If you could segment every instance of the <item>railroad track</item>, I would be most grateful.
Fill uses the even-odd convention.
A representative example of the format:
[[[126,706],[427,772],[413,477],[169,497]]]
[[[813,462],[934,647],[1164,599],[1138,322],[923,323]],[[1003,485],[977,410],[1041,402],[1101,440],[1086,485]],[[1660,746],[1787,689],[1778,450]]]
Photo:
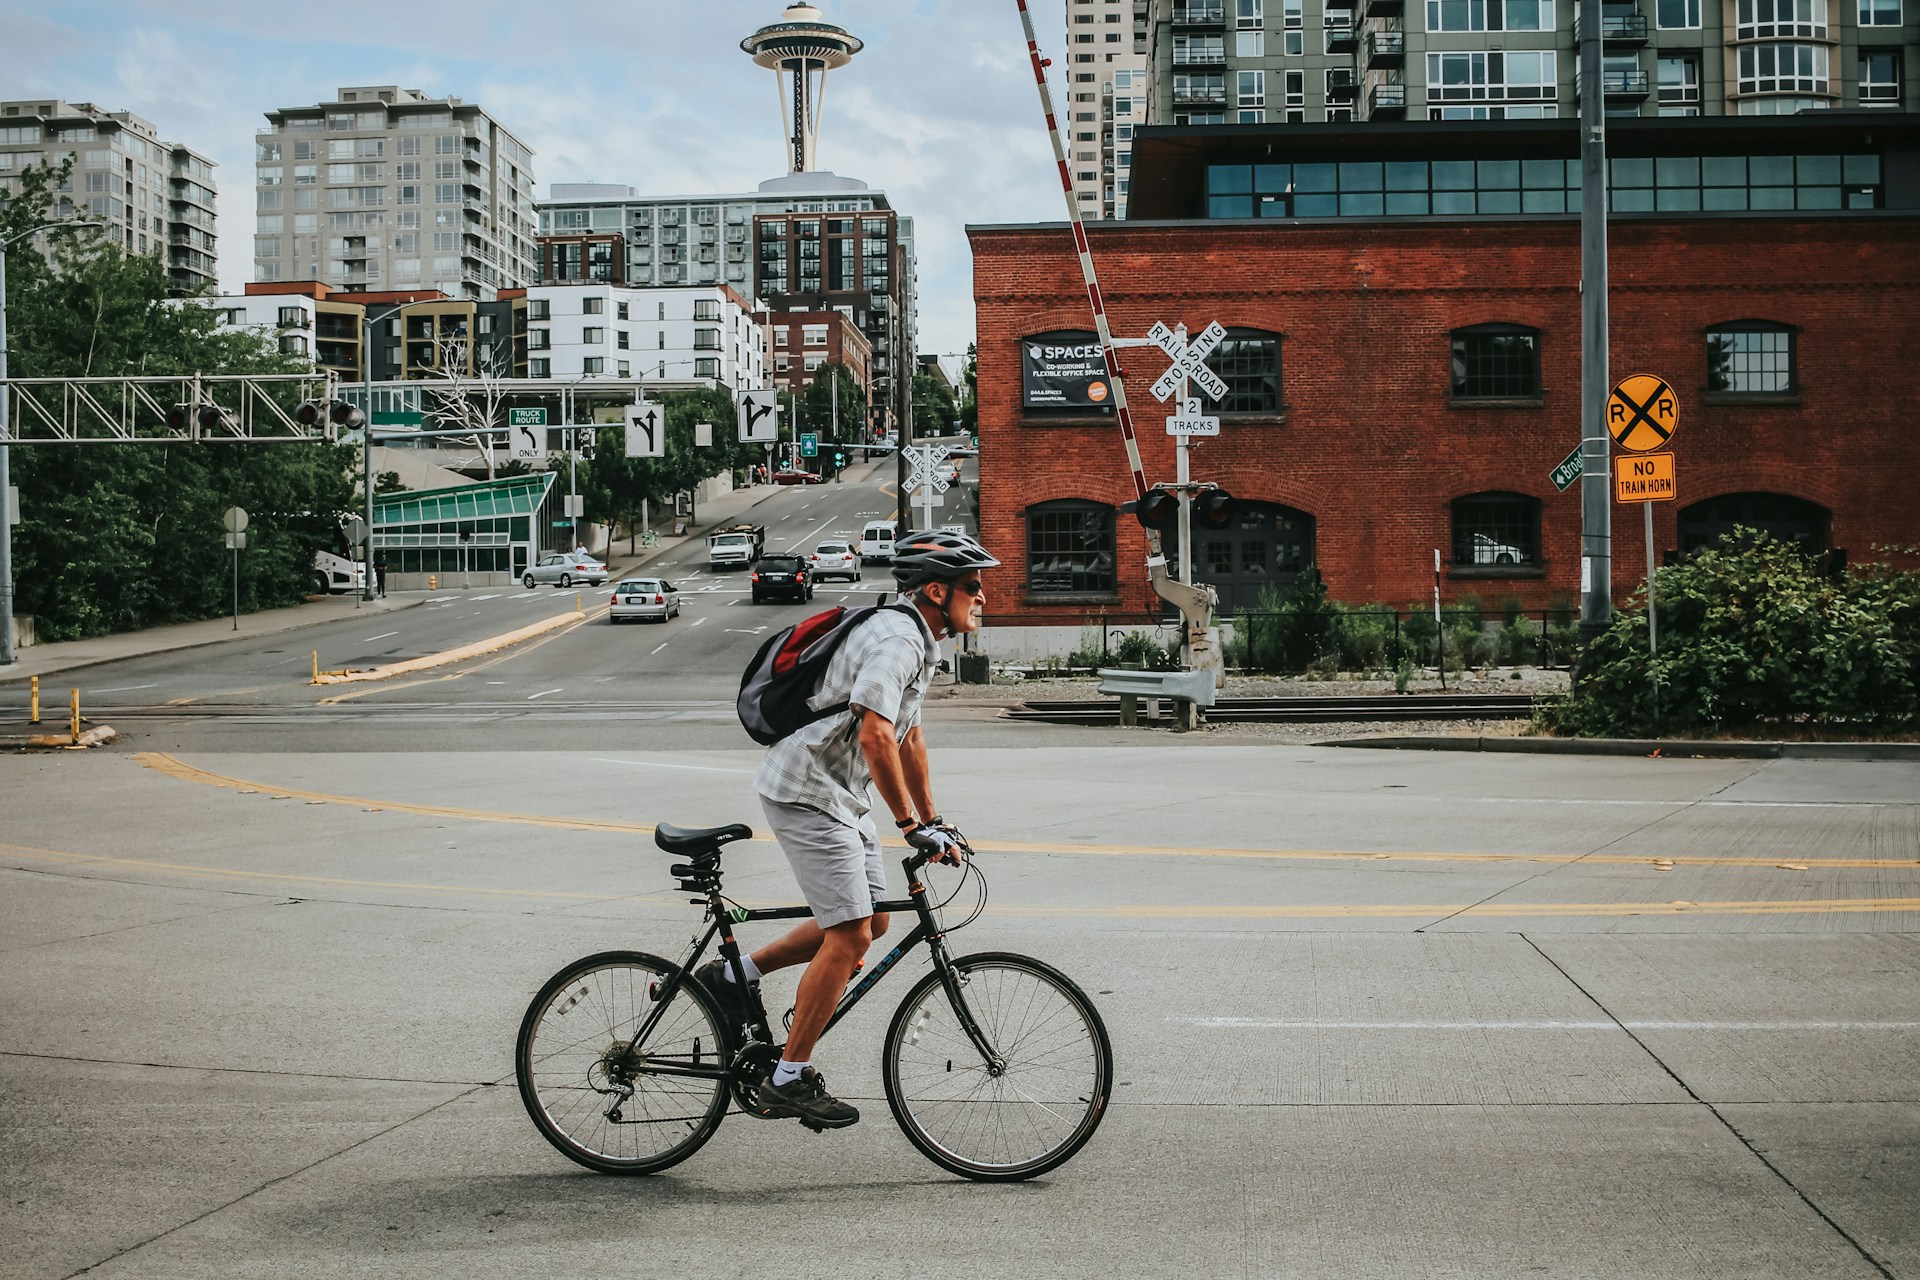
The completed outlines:
[[[1257,698],[1224,698],[1203,713],[1213,723],[1322,723],[1364,721],[1405,721],[1530,718],[1534,699],[1528,695],[1439,695],[1425,694],[1341,697]],[[1119,723],[1119,706],[1116,698],[1077,700],[1032,700],[1003,712],[1004,718],[1050,723],[1100,725]],[[1171,721],[1172,698],[1142,699],[1142,719]]]

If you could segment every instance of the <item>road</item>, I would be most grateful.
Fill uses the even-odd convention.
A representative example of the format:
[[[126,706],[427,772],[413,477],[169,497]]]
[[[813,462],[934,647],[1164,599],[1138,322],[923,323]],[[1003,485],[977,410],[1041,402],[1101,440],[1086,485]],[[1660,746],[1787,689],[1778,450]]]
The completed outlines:
[[[398,687],[308,687],[286,657],[367,663],[494,634],[570,602],[552,592],[458,591],[368,629],[363,622],[87,670],[91,699],[119,704],[125,740],[101,751],[0,756],[0,1224],[7,1277],[751,1276],[853,1271],[935,1277],[1920,1277],[1920,768],[1907,764],[1343,751],[1227,736],[1016,724],[952,701],[929,704],[938,797],[975,840],[991,895],[954,949],[1030,951],[1082,980],[1105,1015],[1120,1071],[1111,1113],[1084,1152],[1048,1177],[1019,1187],[960,1184],[920,1158],[891,1123],[877,1077],[879,1035],[922,960],[910,958],[821,1047],[821,1068],[865,1118],[828,1136],[734,1115],[691,1161],[651,1180],[598,1178],[562,1160],[528,1124],[512,1082],[512,1038],[528,998],[566,960],[607,947],[679,954],[697,923],[650,843],[651,823],[759,822],[750,781],[760,759],[730,712],[740,662],[762,632],[805,606],[742,604],[740,581],[685,564],[654,567],[696,589],[682,621],[620,628],[598,621]],[[880,504],[870,486],[778,491],[755,508],[784,548],[851,526]],[[791,901],[794,886],[778,849],[762,838],[728,850],[728,894],[751,904]],[[791,999],[792,973],[769,980],[773,1008]]]

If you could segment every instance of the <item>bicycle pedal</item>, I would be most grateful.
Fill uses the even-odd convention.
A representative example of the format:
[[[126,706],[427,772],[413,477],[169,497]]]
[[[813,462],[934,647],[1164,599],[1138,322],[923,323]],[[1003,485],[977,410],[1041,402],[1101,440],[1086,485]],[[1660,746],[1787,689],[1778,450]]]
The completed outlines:
[[[806,1120],[801,1121],[802,1126],[816,1133],[824,1133],[826,1130],[826,1126]]]

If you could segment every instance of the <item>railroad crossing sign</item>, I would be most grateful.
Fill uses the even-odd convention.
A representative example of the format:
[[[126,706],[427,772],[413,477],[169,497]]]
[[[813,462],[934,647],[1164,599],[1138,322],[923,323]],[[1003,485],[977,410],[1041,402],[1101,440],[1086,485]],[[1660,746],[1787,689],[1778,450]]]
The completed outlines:
[[[514,460],[533,462],[543,461],[546,456],[545,429],[548,411],[544,408],[509,408],[508,421],[511,455]]]
[[[1667,452],[1615,458],[1616,501],[1624,503],[1663,501],[1674,501],[1677,495],[1674,454]]]
[[[944,494],[950,486],[939,465],[949,457],[950,449],[944,445],[929,444],[910,448],[906,452],[910,470],[907,480],[907,488],[910,493],[928,486],[934,494]]]
[[[1220,419],[1216,416],[1205,415],[1202,403],[1197,397],[1182,400],[1179,413],[1168,418],[1166,424],[1167,434],[1177,436],[1218,436],[1220,432]]]
[[[665,456],[664,417],[661,406],[641,400],[626,409],[624,452],[627,458],[656,458]]]
[[[1633,375],[1617,383],[1608,400],[1606,421],[1610,435],[1622,448],[1637,452],[1657,449],[1667,444],[1677,427],[1678,413],[1676,396],[1664,380],[1650,375]]]
[[[1191,379],[1212,399],[1219,400],[1225,396],[1228,389],[1224,381],[1205,364],[1205,359],[1226,336],[1226,329],[1215,321],[1189,342],[1180,332],[1169,328],[1162,322],[1156,322],[1146,335],[1169,356],[1174,365],[1150,388],[1156,399],[1166,402],[1181,388],[1182,380]]]

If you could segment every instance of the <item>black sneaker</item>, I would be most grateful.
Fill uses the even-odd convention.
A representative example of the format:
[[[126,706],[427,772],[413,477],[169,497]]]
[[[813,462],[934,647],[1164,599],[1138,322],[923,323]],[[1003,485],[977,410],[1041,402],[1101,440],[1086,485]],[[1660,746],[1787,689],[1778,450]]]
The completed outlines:
[[[744,1028],[753,1016],[749,994],[724,972],[727,962],[723,959],[716,959],[696,970],[693,976],[712,997],[720,1010],[725,1024],[723,1029],[730,1044],[743,1044],[748,1035]]]
[[[800,1075],[783,1086],[775,1086],[770,1078],[760,1083],[756,1091],[756,1099],[771,1117],[797,1117],[807,1127],[817,1130],[850,1126],[859,1120],[857,1109],[836,1099],[826,1091],[823,1080],[811,1066],[802,1068]]]

